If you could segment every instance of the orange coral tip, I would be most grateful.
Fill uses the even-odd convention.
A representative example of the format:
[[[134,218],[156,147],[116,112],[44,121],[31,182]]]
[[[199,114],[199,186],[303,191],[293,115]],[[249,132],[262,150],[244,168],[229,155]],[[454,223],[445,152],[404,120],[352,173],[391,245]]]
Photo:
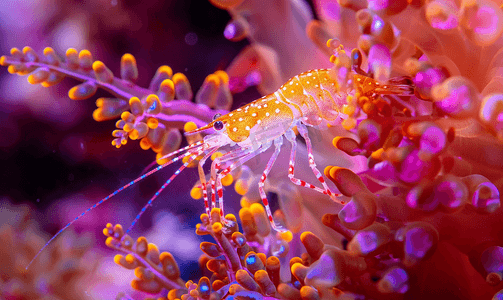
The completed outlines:
[[[79,64],[82,69],[87,70],[93,69],[92,68],[92,57],[91,52],[85,49],[81,51],[80,50],[78,57]]]
[[[287,242],[289,242],[293,239],[293,235],[291,231],[288,230],[283,232],[278,232],[279,235],[281,239],[282,239]]]
[[[184,126],[184,131],[187,132],[192,131],[196,129],[197,129],[197,125],[194,122],[190,121],[188,122],[186,122]]]
[[[211,160],[215,160],[215,159],[223,156],[224,155],[220,152],[218,151],[214,153],[211,155]]]
[[[49,55],[54,53],[56,52],[52,49],[54,48],[49,47],[45,47],[47,48],[44,48],[43,53],[45,55]]]
[[[217,222],[213,224],[212,227],[212,228],[215,233],[219,233],[222,229],[222,224],[219,222]]]
[[[220,8],[221,9],[229,9],[237,6],[243,2],[243,0],[210,0],[210,3],[216,7]]]
[[[221,181],[223,186],[228,186],[232,184],[233,182],[233,176],[230,174],[228,174],[222,178]]]
[[[121,265],[121,261],[123,257],[122,255],[118,254],[114,256],[114,261],[116,264]]]
[[[11,55],[15,56],[19,56],[21,55],[21,51],[18,48],[14,47],[15,48],[11,48],[10,53]]]
[[[214,74],[218,76],[221,81],[221,82],[225,84],[229,82],[229,76],[226,72],[222,70],[219,70],[214,73]]]
[[[196,200],[201,199],[203,195],[202,194],[202,190],[200,188],[196,187],[195,187],[191,189],[190,194],[191,197]]]
[[[70,89],[68,93],[70,99],[75,100],[83,100],[88,98],[92,96],[96,93],[97,89],[97,85],[91,82],[86,82],[84,83],[76,86]]]

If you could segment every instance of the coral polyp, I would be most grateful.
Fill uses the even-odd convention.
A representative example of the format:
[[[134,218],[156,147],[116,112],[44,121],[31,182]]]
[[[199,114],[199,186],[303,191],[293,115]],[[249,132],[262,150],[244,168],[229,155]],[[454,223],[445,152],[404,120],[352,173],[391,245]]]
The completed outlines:
[[[209,47],[186,61],[198,60],[199,65],[214,63],[211,71],[203,72],[162,59],[149,84],[143,77],[150,63],[144,50],[134,47],[122,50],[119,70],[91,43],[68,45],[64,60],[56,54],[65,52],[64,47],[46,48],[37,43],[22,49],[13,48],[0,61],[9,73],[27,76],[28,82],[50,88],[53,98],[73,78],[68,94],[74,103],[97,96],[95,113],[87,112],[97,121],[115,121],[115,129],[99,138],[120,149],[94,150],[91,143],[73,149],[83,157],[87,151],[97,158],[108,155],[119,162],[114,167],[136,168],[136,177],[130,174],[106,192],[83,193],[102,200],[86,209],[99,213],[107,199],[135,194],[135,187],[177,164],[157,187],[141,211],[128,212],[128,217],[107,214],[108,225],[97,219],[87,224],[105,227],[106,245],[118,253],[112,261],[132,277],[131,287],[119,286],[119,298],[182,299],[419,299],[500,299],[503,287],[503,250],[501,192],[503,185],[503,148],[501,62],[503,15],[499,6],[489,1],[278,1],[267,3],[252,0],[230,1],[211,0],[213,13],[229,12],[230,20],[220,28],[225,38],[243,48],[235,56]],[[131,227],[149,220],[149,211],[162,211],[162,205],[169,205],[178,213],[193,205],[182,199],[190,197],[201,200],[190,214],[181,219],[172,215],[153,225],[152,235],[136,237]],[[153,151],[152,165],[125,163],[125,155],[136,148]],[[25,298],[15,283],[23,275],[8,268],[2,282],[11,297]],[[206,36],[188,32],[172,46],[203,44]],[[201,251],[197,263],[198,275],[187,263],[185,254]],[[91,214],[68,219],[60,232],[89,218]],[[118,18],[107,18],[106,25],[117,30],[126,25]],[[187,227],[206,239],[193,242],[185,231]],[[44,252],[64,247],[53,237]],[[48,260],[43,252],[33,266],[38,271]],[[159,46],[145,37],[129,32],[144,45]],[[131,13],[125,4],[117,5],[125,13]],[[135,7],[139,13],[148,11],[149,7]],[[192,79],[195,72],[200,78],[201,85]],[[120,224],[133,221],[126,231]],[[55,286],[42,291],[56,294]],[[196,224],[189,222],[202,212]],[[152,30],[163,37],[165,30]],[[54,111],[54,119],[65,113]],[[30,261],[23,252],[21,261]],[[223,48],[233,43],[222,41]]]

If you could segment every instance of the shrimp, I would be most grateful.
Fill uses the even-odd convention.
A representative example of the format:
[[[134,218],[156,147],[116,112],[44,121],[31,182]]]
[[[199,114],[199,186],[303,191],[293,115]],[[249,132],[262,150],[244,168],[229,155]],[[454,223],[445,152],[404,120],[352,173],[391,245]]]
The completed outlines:
[[[279,232],[284,230],[274,222],[264,188],[265,181],[281,150],[282,145],[285,137],[291,143],[291,148],[288,177],[294,184],[306,187],[329,196],[336,202],[344,204],[328,186],[322,174],[317,168],[312,151],[312,146],[308,133],[307,126],[319,127],[328,124],[334,125],[339,121],[340,113],[350,91],[345,91],[336,79],[333,69],[316,69],[299,74],[288,81],[275,92],[263,97],[222,116],[217,115],[212,122],[202,127],[185,133],[189,135],[213,128],[215,133],[205,136],[203,145],[198,148],[195,155],[205,155],[199,162],[198,167],[206,212],[209,216],[210,210],[206,178],[202,168],[207,158],[216,151],[226,145],[231,146],[231,150],[224,155],[215,159],[211,166],[211,174],[210,179],[212,200],[211,207],[216,207],[216,194],[219,198],[220,215],[224,221],[224,213],[223,202],[222,178],[233,170],[252,158],[266,151],[273,145],[275,149],[267,164],[258,184],[258,189],[272,228]],[[354,89],[362,95],[372,98],[379,94],[409,94],[412,86],[401,84],[381,84],[372,78],[359,74],[353,74]],[[306,143],[310,168],[322,186],[321,188],[296,178],[294,174],[297,142],[293,127],[296,127]]]
[[[45,248],[60,234],[88,212],[122,191],[171,164],[181,160],[183,164],[158,190],[137,215],[125,233],[129,233],[146,210],[161,193],[172,181],[179,174],[193,162],[198,161],[198,170],[204,199],[206,215],[210,216],[210,202],[207,188],[211,187],[211,209],[216,207],[217,195],[219,200],[219,212],[225,225],[229,225],[224,217],[222,178],[254,157],[264,152],[274,145],[274,151],[267,164],[258,184],[259,192],[272,228],[277,231],[287,231],[274,222],[264,187],[268,175],[280,152],[285,138],[291,145],[288,176],[292,183],[308,188],[328,196],[340,204],[344,204],[328,186],[322,174],[318,169],[313,155],[311,141],[308,134],[307,126],[319,128],[328,124],[335,125],[340,122],[341,112],[347,96],[357,91],[362,95],[372,98],[379,94],[405,94],[410,92],[410,86],[399,84],[379,84],[376,80],[355,71],[347,83],[337,80],[337,70],[333,69],[315,69],[300,74],[290,79],[276,91],[223,115],[216,114],[213,121],[202,127],[186,132],[187,136],[210,130],[215,131],[205,136],[202,140],[168,154],[158,160],[165,162],[113,192],[79,215],[60,230],[44,245],[26,267],[27,269]],[[297,142],[294,128],[295,126],[306,143],[310,168],[322,187],[297,179],[294,174]],[[208,184],[203,168],[206,161],[214,152],[226,148],[227,152],[213,160]],[[354,88],[348,87],[348,82],[354,83]]]

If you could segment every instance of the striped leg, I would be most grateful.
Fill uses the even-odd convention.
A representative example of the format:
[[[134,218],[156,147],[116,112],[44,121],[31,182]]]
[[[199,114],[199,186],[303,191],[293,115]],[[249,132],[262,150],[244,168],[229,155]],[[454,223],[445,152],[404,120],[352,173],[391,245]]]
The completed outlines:
[[[296,154],[296,149],[297,145],[295,133],[291,130],[286,133],[285,134],[290,142],[292,147],[291,150],[290,158],[289,163],[289,172],[288,176],[291,181],[295,184],[301,186],[310,188],[318,192],[323,194],[327,194],[325,190],[322,189],[304,181],[294,177],[295,160]]]
[[[250,148],[247,153],[239,158],[235,161],[231,163],[229,167],[222,169],[220,165],[224,162],[218,162],[218,169],[222,170],[216,174],[216,178],[219,199],[220,209],[221,216],[223,221],[224,210],[223,212],[223,193],[221,181],[222,178],[236,168],[242,165],[249,160],[265,151],[269,148],[271,144],[270,143],[263,145],[258,150],[254,151]]]
[[[217,175],[216,177],[217,172],[221,171],[222,167],[221,168],[221,164],[232,159],[235,159],[247,154],[250,149],[243,149],[239,148],[234,150],[233,150],[220,157],[218,157],[212,162],[211,166],[210,179],[212,198],[212,209],[216,207],[216,181]],[[222,209],[221,212],[222,215]]]
[[[307,129],[304,124],[299,123],[297,126],[299,132],[306,142],[307,149],[308,153],[308,158],[309,164],[312,170],[312,171],[316,177],[322,184],[324,189],[325,189],[323,193],[327,194],[328,195],[336,202],[343,204],[343,203],[335,197],[340,196],[342,196],[340,194],[336,194],[332,192],[326,183],[320,171],[317,169],[313,154],[312,153],[312,147],[310,139],[308,135],[308,133]]]
[[[278,225],[274,222],[270,208],[264,188],[264,183],[272,167],[280,152],[283,140],[282,135],[274,140],[275,151],[269,160],[260,180],[258,184],[259,190],[262,200],[264,206],[266,210],[270,223],[272,227],[275,231],[285,232],[287,230]]]
[[[206,176],[204,173],[203,167],[207,159],[214,153],[218,150],[218,148],[214,148],[209,152],[199,161],[198,166],[198,172],[200,179],[203,196],[205,207],[205,211],[208,216],[210,215],[210,211],[207,192],[207,187]]]
[[[239,159],[244,156],[246,157],[250,154],[251,148],[245,149],[240,148],[229,152],[222,156],[217,158],[212,162],[210,179],[212,192],[212,208],[216,207],[216,194],[218,193],[219,200],[219,204],[221,220],[225,222],[224,218],[223,201],[223,188],[221,182],[221,177],[217,176],[222,172],[228,170],[225,175],[231,171],[230,167],[223,169],[222,164],[231,160]],[[218,191],[216,192],[216,188]]]
[[[221,222],[225,225],[224,213],[223,192],[222,177],[228,174],[238,166],[233,163],[228,167],[222,170],[222,164],[230,160],[239,159],[240,157],[249,155],[252,149],[247,149],[245,151],[241,150],[233,151],[219,158],[215,159],[214,163],[215,163],[215,172],[214,178],[212,175],[212,188],[216,182],[217,195],[219,199],[219,203]]]

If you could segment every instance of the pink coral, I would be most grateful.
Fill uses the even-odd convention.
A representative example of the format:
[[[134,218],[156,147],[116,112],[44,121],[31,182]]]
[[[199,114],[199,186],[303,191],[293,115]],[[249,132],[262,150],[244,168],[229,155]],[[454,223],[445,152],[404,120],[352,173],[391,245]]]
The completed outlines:
[[[305,3],[298,1],[278,1],[276,6],[251,1],[212,0],[213,4],[228,11],[232,19],[223,32],[229,40],[241,42],[247,37],[249,44],[228,67],[229,78],[216,73],[208,76],[196,96],[202,115],[189,100],[192,92],[184,75],[173,76],[173,84],[162,82],[172,75],[166,68],[160,69],[148,89],[133,84],[138,72],[131,55],[123,58],[120,80],[102,63],[93,61],[90,53],[70,51],[64,71],[60,70],[53,50],[44,51],[44,63],[38,62],[31,47],[13,51],[1,60],[13,72],[24,76],[30,72],[29,82],[55,83],[61,74],[72,75],[85,82],[70,90],[71,99],[84,99],[94,94],[98,87],[108,88],[117,98],[100,98],[95,119],[122,116],[114,133],[117,147],[129,139],[145,138],[140,145],[163,155],[179,147],[181,138],[178,130],[192,117],[201,124],[210,121],[214,112],[208,106],[229,110],[232,100],[229,94],[256,85],[262,94],[273,92],[290,77],[314,67],[331,66],[341,85],[352,89],[341,112],[346,116],[342,126],[312,133],[317,163],[326,167],[324,174],[340,190],[343,208],[326,197],[287,184],[287,161],[278,161],[266,184],[259,181],[265,162],[260,158],[232,172],[229,184],[236,180],[235,189],[242,196],[240,218],[244,233],[238,233],[235,216],[224,222],[217,213],[204,217],[196,232],[212,235],[217,244],[201,244],[207,275],[197,282],[165,283],[154,267],[135,265],[136,260],[122,256],[116,259],[120,265],[138,268],[135,288],[157,292],[163,287],[176,290],[168,298],[222,298],[229,294],[257,299],[307,299],[360,298],[387,299],[391,297],[411,299],[440,296],[464,299],[499,297],[502,286],[501,253],[501,203],[502,177],[501,58],[503,13],[494,3],[487,1],[313,1],[318,21]],[[276,194],[281,207],[274,216],[293,233],[291,237],[272,233],[264,216],[257,185]],[[393,84],[403,89],[402,96],[390,95],[385,89],[368,91],[352,83],[354,73],[365,74],[383,85]],[[163,262],[156,248],[140,238],[133,252],[160,266]],[[119,230],[108,226],[109,244],[121,252],[122,234],[114,236]],[[191,193],[195,199],[202,195],[201,183],[196,183]],[[157,135],[155,130],[159,124],[174,130]],[[311,171],[306,162],[300,161],[295,169]],[[299,145],[298,153],[306,155],[306,147]],[[172,104],[176,109],[158,112]],[[291,258],[280,263],[275,257]],[[180,281],[176,271],[172,279]]]

